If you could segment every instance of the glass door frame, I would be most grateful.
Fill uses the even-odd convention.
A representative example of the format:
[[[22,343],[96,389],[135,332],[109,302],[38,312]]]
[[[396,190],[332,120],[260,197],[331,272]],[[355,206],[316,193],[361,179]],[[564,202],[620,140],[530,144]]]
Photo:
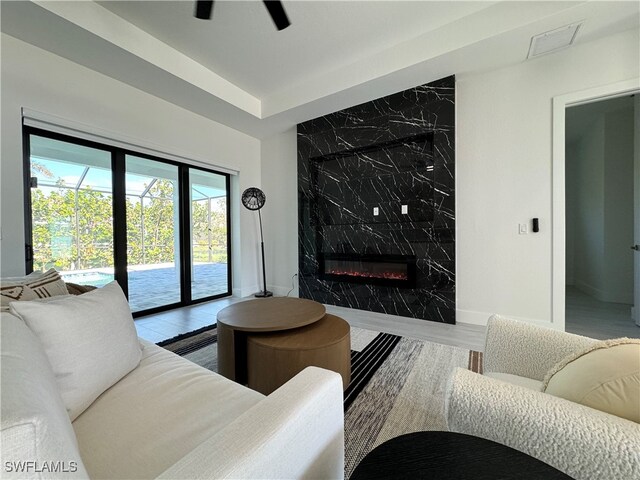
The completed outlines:
[[[132,313],[134,318],[186,306],[205,302],[232,295],[232,258],[231,223],[230,174],[191,164],[178,162],[124,148],[108,145],[34,127],[23,125],[23,172],[24,206],[25,260],[26,274],[33,272],[33,227],[32,223],[30,135],[38,136],[110,152],[111,156],[112,184],[112,192],[114,275],[124,293],[128,298],[127,243],[126,201],[126,156],[130,155],[176,166],[178,167],[179,211],[180,275],[181,301]],[[193,169],[224,176],[226,189],[227,263],[227,292],[193,300],[191,293],[191,213],[189,169]]]

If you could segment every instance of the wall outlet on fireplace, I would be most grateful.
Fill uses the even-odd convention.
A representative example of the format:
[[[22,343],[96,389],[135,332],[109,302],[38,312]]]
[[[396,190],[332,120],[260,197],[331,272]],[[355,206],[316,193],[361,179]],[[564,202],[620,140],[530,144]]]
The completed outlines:
[[[402,205],[401,208],[401,213],[404,214],[408,214],[408,205]]]
[[[379,214],[379,207],[373,207],[373,214],[374,216],[378,216]]]

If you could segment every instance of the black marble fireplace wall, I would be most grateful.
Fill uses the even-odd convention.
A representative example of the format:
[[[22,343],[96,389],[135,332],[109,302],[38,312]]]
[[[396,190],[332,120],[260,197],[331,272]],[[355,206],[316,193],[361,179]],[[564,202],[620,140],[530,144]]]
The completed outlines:
[[[451,76],[440,80],[321,117],[298,125],[299,269],[299,296],[323,303],[455,324],[455,201],[454,197],[455,125],[455,77]],[[415,258],[416,280],[414,288],[320,279],[321,254],[362,254],[368,257],[398,255]]]

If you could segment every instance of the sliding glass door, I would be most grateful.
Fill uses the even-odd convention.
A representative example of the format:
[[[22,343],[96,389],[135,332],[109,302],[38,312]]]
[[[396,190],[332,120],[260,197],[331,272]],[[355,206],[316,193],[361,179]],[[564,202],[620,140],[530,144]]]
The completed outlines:
[[[190,206],[191,228],[191,295],[193,299],[199,299],[214,295],[218,295],[229,290],[229,283],[228,240],[229,236],[228,225],[228,176],[190,168],[189,173]]]
[[[177,166],[126,154],[126,217],[127,239],[127,266],[129,302],[133,312],[179,303],[181,299],[180,247],[179,228],[179,183]]]
[[[25,127],[25,207],[27,272],[57,268],[67,282],[100,286],[117,279],[122,287],[136,316],[231,294],[229,203],[229,175],[95,143]]]
[[[27,254],[31,259],[34,271],[56,268],[66,282],[102,286],[114,279],[114,254],[112,204],[112,186],[111,152],[74,144],[32,134],[30,144],[30,184],[31,222],[32,239]]]

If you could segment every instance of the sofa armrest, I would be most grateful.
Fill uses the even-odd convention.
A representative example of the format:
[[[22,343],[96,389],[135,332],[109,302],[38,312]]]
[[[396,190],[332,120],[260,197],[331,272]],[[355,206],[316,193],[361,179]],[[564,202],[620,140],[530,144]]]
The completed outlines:
[[[448,425],[451,431],[482,437],[508,446],[534,457],[564,472],[577,480],[627,478],[640,478],[640,426],[628,420],[553,396],[496,380],[458,368],[451,377],[446,392],[446,414]]]
[[[163,479],[265,478],[344,478],[344,424],[342,378],[339,374],[314,367],[309,367],[207,440],[159,476]]]
[[[590,338],[512,320],[494,314],[488,321],[483,358],[483,367],[485,372],[498,372],[511,374],[542,381],[546,373],[565,356],[592,345],[596,340]]]

